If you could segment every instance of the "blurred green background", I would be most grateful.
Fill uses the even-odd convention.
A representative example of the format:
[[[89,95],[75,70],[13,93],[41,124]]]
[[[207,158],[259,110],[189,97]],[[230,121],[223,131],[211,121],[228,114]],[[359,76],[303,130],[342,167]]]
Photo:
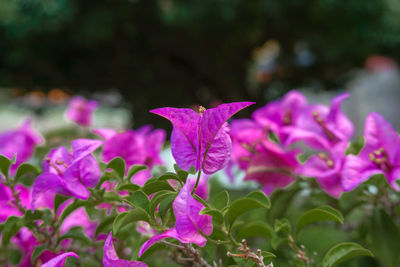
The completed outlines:
[[[364,68],[366,59],[374,55],[383,55],[387,61],[370,64],[370,69],[391,68],[400,60],[400,2],[396,0],[282,0],[278,1],[266,0],[106,0],[0,0],[0,87],[11,88],[12,97],[23,96],[32,91],[46,96],[56,88],[56,97],[62,98],[64,92],[70,95],[76,93],[91,97],[93,92],[119,93],[122,97],[113,102],[116,106],[126,105],[134,114],[135,127],[149,122],[157,125],[164,122],[147,113],[152,108],[163,106],[187,106],[195,103],[210,106],[220,102],[252,100],[262,104],[283,94],[290,89],[307,87],[314,91],[334,90],[341,89],[354,77],[354,70]]]

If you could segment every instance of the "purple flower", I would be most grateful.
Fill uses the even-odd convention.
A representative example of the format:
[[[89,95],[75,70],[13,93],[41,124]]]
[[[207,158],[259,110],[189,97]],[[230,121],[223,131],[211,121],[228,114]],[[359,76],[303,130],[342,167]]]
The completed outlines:
[[[147,267],[147,264],[142,262],[135,261],[131,261],[120,259],[119,258],[115,251],[113,244],[112,237],[112,233],[110,232],[104,244],[103,259],[103,263],[104,267]]]
[[[289,136],[286,138],[284,145],[289,145],[298,141],[303,141],[312,148],[324,150],[329,150],[335,145],[340,142],[347,142],[352,136],[354,132],[354,127],[352,123],[344,113],[340,110],[341,103],[350,95],[346,93],[337,96],[332,100],[331,107],[316,104],[309,106],[298,115],[295,125],[286,127],[281,130]]]
[[[130,130],[120,133],[111,129],[97,129],[93,131],[104,138],[105,142],[103,149],[103,153],[102,157],[104,162],[108,162],[116,157],[120,157],[124,159],[126,163],[128,171],[131,166],[135,164],[142,164],[148,166],[149,169],[141,171],[135,175],[132,179],[136,184],[143,185],[146,180],[151,177],[150,169],[155,165],[163,163],[159,155],[165,140],[165,131],[160,129],[152,130],[152,126],[146,125],[135,131],[134,130]]]
[[[194,181],[188,179],[173,203],[173,209],[176,220],[175,227],[172,228],[163,233],[154,236],[143,244],[139,252],[139,258],[152,245],[162,239],[167,238],[173,238],[182,243],[194,243],[200,246],[205,246],[207,239],[201,234],[209,235],[213,232],[212,217],[208,215],[200,215],[199,213],[204,207],[201,203],[194,199],[190,192],[194,185]]]
[[[61,147],[51,150],[47,156],[43,166],[43,173],[35,179],[32,189],[32,209],[34,209],[34,205],[37,199],[46,192],[50,191],[68,196],[73,196],[82,199],[86,199],[89,197],[90,193],[87,188],[96,186],[99,180],[101,173],[97,162],[91,153],[101,146],[103,142],[98,140],[80,139],[72,141],[72,147],[73,153],[71,154],[65,147]]]
[[[284,187],[293,182],[297,170],[298,164],[296,156],[299,152],[299,150],[286,151],[275,144],[267,141],[263,141],[263,145],[261,149],[254,151],[254,155],[249,160],[246,172],[245,180],[255,180],[263,186],[263,191],[267,194],[269,194],[278,187]]]
[[[231,150],[231,140],[228,133],[229,129],[226,122],[229,118],[242,109],[255,103],[249,102],[239,102],[235,103],[223,104],[215,108],[206,110],[200,106],[200,114],[188,108],[172,108],[168,107],[156,109],[149,112],[157,114],[171,121],[173,125],[173,130],[171,136],[171,147],[172,153],[177,163],[182,169],[187,170],[194,165],[197,171],[202,170],[207,174],[211,174],[225,167],[230,158]]]
[[[350,191],[362,183],[375,174],[384,174],[386,177],[389,183],[395,190],[399,190],[396,180],[400,178],[400,138],[398,134],[386,120],[382,116],[374,112],[368,115],[366,119],[364,132],[365,142],[365,146],[364,147],[358,156],[352,155],[348,155],[346,158],[343,169],[343,186],[346,191]]]
[[[322,189],[332,196],[338,198],[343,191],[342,180],[342,171],[345,158],[345,151],[347,147],[348,143],[339,143],[332,149],[330,151],[329,155],[324,153],[320,153],[316,155],[311,156],[304,165],[300,168],[299,173],[306,176],[315,177],[320,185]]]
[[[74,96],[76,97],[72,97],[68,105],[68,108],[66,112],[66,117],[70,120],[71,120],[80,125],[86,127],[91,125],[92,123],[92,119],[93,113],[97,108],[98,104],[96,101],[92,100],[87,100],[84,98],[80,96]]]
[[[303,111],[307,106],[307,101],[304,95],[294,89],[285,95],[281,100],[274,101],[269,103],[263,107],[255,111],[252,116],[255,122],[263,127],[273,131],[279,136],[281,141],[284,141],[288,133],[282,132],[283,127],[291,126],[295,125],[298,118]]]
[[[31,125],[31,120],[28,119],[24,121],[20,127],[14,130],[10,131],[6,131],[0,134],[0,154],[5,156],[11,159],[16,155],[16,163],[11,166],[11,172],[14,173],[19,165],[24,162],[28,160],[33,154],[35,146],[43,142],[43,140],[41,136],[35,132]]]
[[[58,255],[45,263],[40,266],[43,267],[63,267],[66,259],[68,257],[72,257],[79,258],[79,256],[73,252],[69,252]]]

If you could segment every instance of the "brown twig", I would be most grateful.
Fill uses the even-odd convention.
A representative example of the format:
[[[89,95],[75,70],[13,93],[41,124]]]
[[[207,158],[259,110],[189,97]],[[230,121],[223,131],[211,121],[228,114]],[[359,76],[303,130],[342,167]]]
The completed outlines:
[[[264,263],[260,248],[259,250],[258,248],[256,253],[252,252],[251,251],[249,247],[248,248],[247,243],[245,239],[243,239],[239,247],[238,246],[238,250],[242,252],[241,254],[236,254],[229,252],[227,252],[227,256],[232,257],[237,257],[251,260],[256,263],[259,267],[273,267],[273,264],[271,263],[267,266]]]
[[[188,244],[183,244],[181,245],[175,244],[164,240],[160,241],[160,242],[172,247],[179,249],[186,257],[176,257],[175,260],[183,261],[187,262],[189,261],[193,262],[193,266],[208,267],[212,267],[206,260],[202,258],[198,250],[193,247],[192,245]]]

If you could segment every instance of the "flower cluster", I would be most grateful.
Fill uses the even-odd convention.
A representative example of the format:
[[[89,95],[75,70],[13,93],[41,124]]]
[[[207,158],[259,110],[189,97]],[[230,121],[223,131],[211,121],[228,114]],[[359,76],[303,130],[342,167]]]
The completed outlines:
[[[0,225],[2,245],[23,252],[17,260],[0,257],[0,263],[6,266],[28,266],[61,267],[66,262],[84,260],[95,266],[101,263],[106,267],[127,266],[147,266],[145,259],[158,242],[180,251],[173,256],[176,262],[198,266],[210,266],[201,256],[199,250],[211,242],[225,246],[227,257],[245,259],[264,267],[264,260],[272,255],[258,250],[256,254],[250,250],[245,239],[240,244],[234,237],[244,235],[246,231],[237,230],[236,220],[245,212],[259,208],[268,209],[272,205],[268,197],[277,188],[283,188],[305,176],[316,178],[322,189],[337,199],[343,192],[352,190],[375,174],[383,174],[393,189],[399,190],[397,182],[400,174],[400,137],[383,117],[376,113],[368,114],[364,131],[365,144],[358,155],[347,153],[355,127],[341,109],[341,103],[350,96],[345,93],[334,98],[329,106],[308,103],[305,97],[297,91],[291,91],[281,99],[254,111],[250,119],[237,119],[228,124],[228,119],[254,102],[240,102],[224,104],[208,109],[200,107],[198,112],[190,109],[165,107],[150,111],[172,122],[171,151],[176,162],[175,171],[156,176],[152,172],[154,166],[163,164],[160,154],[166,138],[166,132],[147,125],[135,130],[130,129],[119,132],[112,129],[92,129],[90,133],[98,139],[77,139],[56,148],[50,146],[42,161],[42,171],[28,163],[34,153],[35,146],[43,143],[42,137],[32,129],[28,119],[18,129],[0,134]],[[223,169],[234,179],[232,168],[236,163],[246,173],[245,180],[253,180],[262,185],[263,191],[250,192],[247,196],[230,202],[227,191],[220,192],[214,200],[207,202],[208,188],[208,177]],[[289,221],[275,219],[275,227],[255,222],[245,227],[253,236],[257,231],[268,232],[274,247],[285,239],[298,258],[309,267],[312,262],[303,246],[298,246],[291,232]],[[74,96],[65,115],[80,126],[90,127],[97,102]],[[343,221],[343,216],[333,208],[325,206],[314,212],[324,212],[323,220]],[[371,255],[357,245],[352,245],[349,255]],[[296,226],[298,230],[318,219],[300,219]],[[298,160],[303,148],[313,154],[304,162]],[[328,260],[350,258],[347,254],[331,256],[328,251]],[[131,236],[136,237],[128,250],[123,247]],[[230,253],[231,248],[239,250],[240,254]],[[302,141],[304,146],[296,146]]]

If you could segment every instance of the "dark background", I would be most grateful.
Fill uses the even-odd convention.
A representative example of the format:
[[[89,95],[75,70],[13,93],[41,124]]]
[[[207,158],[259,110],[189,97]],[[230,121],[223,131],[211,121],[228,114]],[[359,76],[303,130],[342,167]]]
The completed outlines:
[[[117,90],[121,93],[126,104],[131,107],[135,118],[135,126],[161,121],[148,113],[151,108],[166,106],[187,106],[195,103],[210,106],[221,101],[225,102],[251,100],[263,103],[280,95],[293,88],[308,87],[314,90],[339,90],[351,76],[354,69],[361,68],[368,57],[375,54],[383,55],[398,61],[400,57],[400,5],[398,1],[382,0],[349,0],[345,1],[325,0],[204,0],[198,1],[152,0],[6,0],[0,2],[0,86],[8,88],[12,87],[24,92],[32,90],[47,92],[53,88],[59,88],[71,94],[79,93],[90,97],[91,92]],[[279,54],[262,66],[256,64],[255,51],[269,40],[279,45]],[[301,64],[299,48],[306,47],[306,60]]]

